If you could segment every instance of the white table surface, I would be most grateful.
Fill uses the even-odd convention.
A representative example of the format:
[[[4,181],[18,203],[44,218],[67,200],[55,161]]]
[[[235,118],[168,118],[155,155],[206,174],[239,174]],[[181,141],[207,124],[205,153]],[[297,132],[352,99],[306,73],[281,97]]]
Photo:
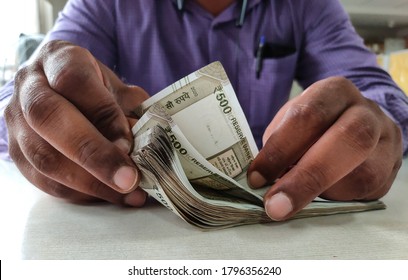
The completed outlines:
[[[0,259],[109,259],[132,259],[136,260],[157,259],[302,259],[408,259],[408,161],[406,159],[390,192],[382,200],[388,205],[386,210],[301,219],[282,223],[244,226],[229,229],[205,232],[189,225],[165,208],[153,201],[141,209],[123,208],[107,204],[91,205],[79,205],[71,204],[44,194],[28,183],[12,164],[0,161],[0,213],[1,220]]]

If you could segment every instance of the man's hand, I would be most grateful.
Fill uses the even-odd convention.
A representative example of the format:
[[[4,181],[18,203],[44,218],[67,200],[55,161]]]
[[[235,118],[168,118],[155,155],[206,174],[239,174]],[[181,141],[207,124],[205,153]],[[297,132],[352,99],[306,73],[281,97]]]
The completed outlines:
[[[357,88],[345,78],[330,78],[316,83],[310,87],[301,95],[289,101],[278,113],[267,128],[263,138],[264,146],[248,170],[249,185],[256,188],[269,184],[274,184],[264,197],[265,209],[272,220],[283,220],[288,219],[318,196],[332,200],[348,201],[353,200],[373,200],[384,196],[390,188],[402,162],[402,141],[400,129],[375,103],[363,97]]]
[[[143,205],[147,195],[137,187],[140,178],[137,169],[128,155],[133,142],[131,130],[127,117],[131,117],[131,110],[149,97],[141,88],[127,86],[118,79],[113,72],[99,62],[85,49],[63,42],[53,41],[44,46],[34,62],[18,72],[15,79],[15,90],[13,98],[4,112],[9,132],[9,152],[16,165],[29,181],[49,194],[77,202],[99,200],[103,200],[118,204],[137,206]]]

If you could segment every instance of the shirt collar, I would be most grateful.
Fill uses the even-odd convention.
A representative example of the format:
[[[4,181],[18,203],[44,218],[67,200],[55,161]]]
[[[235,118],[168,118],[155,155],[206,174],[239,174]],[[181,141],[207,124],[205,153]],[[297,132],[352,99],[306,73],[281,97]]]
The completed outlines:
[[[209,13],[200,7],[198,7],[199,5],[192,0],[184,0],[183,10],[188,11],[194,13],[199,13],[207,17],[212,20],[214,25],[231,21],[237,21],[241,14],[242,2],[237,0],[219,15],[214,17]],[[265,0],[250,0],[247,4],[245,14],[247,14],[257,5],[261,4]],[[174,7],[178,10],[178,0],[172,0],[174,3]]]

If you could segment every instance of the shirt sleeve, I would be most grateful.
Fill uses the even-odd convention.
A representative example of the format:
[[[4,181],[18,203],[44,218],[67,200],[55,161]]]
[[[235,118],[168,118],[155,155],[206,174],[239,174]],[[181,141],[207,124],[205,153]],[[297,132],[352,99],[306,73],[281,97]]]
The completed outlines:
[[[303,9],[297,9],[300,20],[298,24],[302,34],[300,56],[296,74],[297,81],[305,88],[314,82],[332,76],[344,76],[354,83],[365,97],[376,102],[401,129],[403,137],[404,156],[408,155],[408,98],[394,82],[387,72],[380,68],[377,63],[376,56],[366,48],[362,39],[356,32],[351,23],[347,14],[338,0],[329,0],[325,1],[315,0],[303,1]]]

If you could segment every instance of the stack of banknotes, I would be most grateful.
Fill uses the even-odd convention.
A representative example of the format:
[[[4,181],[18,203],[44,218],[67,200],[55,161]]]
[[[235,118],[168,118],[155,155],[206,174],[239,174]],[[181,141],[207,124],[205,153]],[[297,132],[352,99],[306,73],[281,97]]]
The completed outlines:
[[[263,202],[263,194],[267,189],[251,190],[247,184],[246,172],[251,162],[258,152],[257,147],[244,114],[229,80],[220,62],[213,62],[171,85],[144,102],[134,111],[140,119],[132,129],[134,137],[134,148],[131,156],[142,174],[140,186],[148,193],[185,221],[202,229],[223,228],[247,224],[271,222],[264,211]],[[318,200],[311,203],[293,218],[297,218],[380,209],[386,208],[381,201],[363,203],[357,202],[338,202]]]

